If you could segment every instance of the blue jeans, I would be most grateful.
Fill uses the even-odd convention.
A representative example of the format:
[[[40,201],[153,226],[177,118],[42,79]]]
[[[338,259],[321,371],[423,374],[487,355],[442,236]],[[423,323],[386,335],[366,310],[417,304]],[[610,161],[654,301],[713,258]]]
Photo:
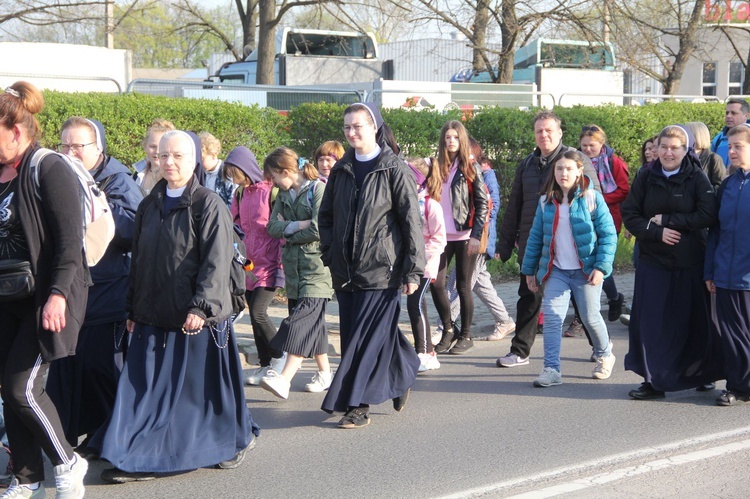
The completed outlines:
[[[612,354],[607,328],[604,320],[600,313],[600,304],[602,285],[593,286],[589,284],[585,275],[581,269],[573,270],[562,270],[554,266],[544,285],[542,307],[544,314],[544,367],[550,367],[560,372],[560,354],[563,325],[568,310],[571,291],[577,304],[582,322],[589,332],[593,344],[595,357],[606,357]]]

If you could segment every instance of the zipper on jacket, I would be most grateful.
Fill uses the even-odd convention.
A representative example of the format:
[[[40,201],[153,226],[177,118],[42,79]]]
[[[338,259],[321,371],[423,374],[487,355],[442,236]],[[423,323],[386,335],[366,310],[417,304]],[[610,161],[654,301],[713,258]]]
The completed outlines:
[[[741,200],[742,192],[744,185],[747,180],[747,178],[743,176],[743,180],[741,181],[740,186],[738,190],[738,199],[735,208],[735,221],[741,220],[739,210],[741,204]],[[732,246],[732,257],[730,260],[729,271],[728,275],[730,279],[733,274],[732,270],[736,245],[736,236],[732,239],[734,239]],[[718,244],[717,247],[718,250]]]
[[[346,238],[349,233],[349,226],[352,216],[352,211],[353,199],[357,199],[359,190],[356,186],[349,198],[349,204],[350,208],[347,216],[344,233],[341,242],[343,250],[343,257],[346,265],[347,273],[347,281],[341,286],[344,288],[351,283],[352,280],[350,262],[347,262],[347,255],[348,249],[346,245]],[[354,239],[357,234],[353,234],[352,249],[352,263],[354,259]],[[354,215],[356,221],[356,210]],[[355,211],[357,207],[355,204]]]

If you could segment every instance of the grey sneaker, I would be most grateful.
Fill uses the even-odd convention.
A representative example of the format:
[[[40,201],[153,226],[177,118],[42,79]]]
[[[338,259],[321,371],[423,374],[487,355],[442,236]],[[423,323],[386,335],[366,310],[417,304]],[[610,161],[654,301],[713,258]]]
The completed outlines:
[[[39,483],[37,489],[32,489],[19,483],[17,478],[14,476],[11,480],[9,487],[0,497],[0,499],[20,499],[24,498],[39,499],[46,499],[46,494],[44,484]]]
[[[596,359],[596,365],[592,372],[592,377],[595,379],[606,379],[610,377],[616,360],[615,356],[611,354],[607,357],[600,357]]]
[[[268,371],[272,368],[269,366],[265,366],[257,369],[249,376],[245,380],[245,384],[253,386],[258,386],[262,378],[267,375]]]
[[[506,356],[498,358],[496,362],[497,367],[502,367],[507,368],[528,365],[529,361],[528,357],[524,358],[517,355],[513,353],[508,353]]]
[[[547,387],[555,385],[562,385],[562,378],[560,373],[556,370],[552,368],[545,367],[537,379],[532,383],[536,387]]]
[[[82,499],[85,493],[84,480],[85,475],[88,469],[88,462],[76,453],[74,453],[74,459],[73,463],[69,465],[65,464],[58,465],[53,468],[55,478],[56,490],[56,499]]]

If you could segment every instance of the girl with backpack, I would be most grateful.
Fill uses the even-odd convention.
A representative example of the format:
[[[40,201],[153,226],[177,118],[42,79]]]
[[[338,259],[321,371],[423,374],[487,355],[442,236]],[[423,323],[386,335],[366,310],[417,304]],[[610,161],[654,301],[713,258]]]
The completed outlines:
[[[314,357],[319,369],[304,389],[309,392],[324,392],[331,385],[332,375],[328,357],[328,339],[325,321],[326,305],[332,295],[332,290],[330,273],[321,260],[320,243],[317,218],[325,187],[324,183],[318,180],[318,170],[287,147],[280,147],[270,153],[264,161],[264,169],[281,191],[276,200],[267,228],[270,236],[284,241],[282,256],[288,302],[289,316],[282,322],[276,335],[271,342],[271,347],[277,350],[287,352],[287,359],[282,371],[269,370],[260,382],[260,386],[282,399],[288,398],[292,379],[300,367],[304,358]]]
[[[279,370],[283,368],[285,360],[283,351],[274,349],[270,344],[277,331],[268,315],[268,308],[275,295],[277,289],[284,286],[284,276],[281,264],[281,240],[271,237],[267,231],[267,225],[270,219],[276,190],[272,181],[264,176],[253,153],[247,147],[239,146],[228,153],[225,163],[227,174],[239,186],[233,198],[230,210],[235,224],[239,226],[245,235],[246,257],[255,265],[246,278],[246,298],[260,365],[245,381],[249,385],[259,385],[261,379],[270,369]]]
[[[438,171],[443,183],[441,197],[441,206],[444,213],[447,241],[446,247],[440,261],[438,274],[431,286],[431,293],[443,326],[442,338],[435,348],[437,353],[464,354],[474,347],[470,331],[474,308],[471,285],[471,276],[475,267],[488,208],[488,197],[481,172],[472,160],[468,134],[462,123],[458,121],[449,121],[443,127],[440,134],[437,162]],[[461,309],[461,332],[456,332],[451,321],[450,305],[446,291],[446,271],[454,255],[456,260],[457,286]]]
[[[412,294],[407,296],[407,307],[415,342],[415,348],[420,359],[419,372],[440,369],[440,364],[435,353],[430,334],[429,321],[424,300],[424,296],[429,284],[437,274],[441,256],[444,250],[446,243],[445,225],[443,212],[440,204],[442,185],[440,178],[433,170],[434,161],[432,159],[412,158],[407,161],[415,177],[418,193],[420,214],[422,218],[422,230],[425,247],[425,269],[417,290]]]
[[[606,325],[600,313],[600,301],[603,279],[611,273],[617,242],[617,236],[609,210],[602,196],[591,187],[592,181],[583,173],[584,157],[579,151],[566,151],[555,164],[553,173],[546,183],[528,239],[521,273],[526,276],[527,285],[531,291],[538,292],[537,280],[545,285],[542,306],[544,314],[544,369],[533,384],[539,388],[562,384],[560,353],[563,321],[567,313],[571,294],[575,297],[583,324],[591,334],[596,362],[592,377],[596,379],[605,379],[609,377],[615,362]]]

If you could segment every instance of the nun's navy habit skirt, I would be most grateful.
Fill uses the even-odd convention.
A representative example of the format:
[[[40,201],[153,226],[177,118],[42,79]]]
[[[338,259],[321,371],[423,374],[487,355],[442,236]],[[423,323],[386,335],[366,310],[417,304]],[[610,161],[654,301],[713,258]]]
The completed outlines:
[[[629,350],[624,361],[625,368],[640,375],[658,391],[675,391],[697,387],[723,378],[723,371],[720,339],[710,320],[709,307],[709,295],[703,280],[703,264],[682,270],[668,270],[640,258],[635,276],[634,296],[629,327]]]
[[[336,291],[340,314],[341,360],[321,408],[327,412],[345,412],[352,407],[357,407],[361,404],[375,405],[402,395],[414,384],[420,362],[415,350],[399,328],[400,302],[401,289],[378,290],[350,292]]]
[[[750,291],[740,290],[732,290],[716,287],[716,300],[717,318],[722,337],[726,383],[727,389],[741,395],[750,395]]]
[[[205,327],[198,335],[187,336],[180,331],[169,331],[153,326],[137,324],[132,335],[124,368],[120,378],[114,410],[109,423],[94,438],[91,445],[100,450],[100,455],[119,469],[129,472],[176,472],[211,466],[233,457],[248,445],[252,434],[259,435],[259,429],[253,422],[245,400],[240,360],[233,332],[225,321],[212,331]]]

